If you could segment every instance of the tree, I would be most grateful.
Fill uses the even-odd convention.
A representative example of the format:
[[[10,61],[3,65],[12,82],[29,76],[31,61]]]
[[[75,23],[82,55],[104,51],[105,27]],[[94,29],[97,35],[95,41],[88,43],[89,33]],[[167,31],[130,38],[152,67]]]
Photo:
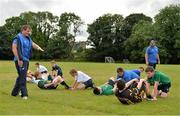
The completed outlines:
[[[81,18],[73,13],[62,13],[60,17],[58,23],[58,30],[56,34],[54,35],[50,41],[50,44],[48,46],[49,50],[49,53],[53,55],[51,56],[62,58],[68,58],[72,59],[73,57],[73,48],[75,44],[75,37],[79,34],[80,30],[80,28],[79,27],[83,25]],[[50,51],[54,51],[52,52],[50,52]]]
[[[19,17],[11,17],[13,18],[6,19],[6,24],[4,24],[4,25],[0,27],[0,59],[12,59],[13,57],[13,55],[11,51],[11,46],[13,39],[15,36],[20,30],[21,25],[25,23],[24,20]]]
[[[52,35],[53,33],[54,35],[55,31],[54,25],[57,24],[58,19],[57,16],[53,16],[52,13],[46,12],[40,12],[36,13],[32,12],[23,12],[25,13],[21,13],[20,16],[16,17],[12,17],[6,20],[6,24],[1,27],[2,31],[1,32],[0,38],[2,38],[3,42],[8,44],[3,45],[1,50],[6,54],[10,54],[11,56],[7,55],[4,55],[8,58],[11,58],[12,54],[11,51],[11,46],[12,40],[16,35],[16,34],[20,32],[20,29],[22,25],[29,24],[32,28],[33,32],[31,36],[34,42],[38,43],[41,46],[45,49],[45,53],[43,55],[38,53],[38,52],[33,53],[33,58],[44,58],[45,54],[46,54],[48,42]],[[7,51],[6,53],[6,49],[8,49]],[[8,46],[10,47],[7,47]]]
[[[122,43],[123,41],[123,40],[120,33],[121,29],[121,25],[122,25],[123,18],[121,15],[115,14],[114,15],[110,14],[106,14],[102,16],[95,20],[92,24],[88,25],[88,30],[87,30],[90,35],[89,35],[88,39],[88,43],[90,43],[93,48],[94,49],[90,50],[92,55],[87,55],[92,57],[90,58],[93,59],[96,61],[100,61],[104,60],[104,57],[107,56],[111,56],[115,58],[117,58],[117,54],[121,54],[121,51],[118,51],[117,44],[115,43]]]
[[[11,43],[12,40],[8,38],[8,33],[7,33],[5,28],[4,27],[0,27],[0,59],[12,59],[13,57],[11,50],[11,45],[10,47]]]
[[[128,58],[131,62],[144,62],[144,57],[146,48],[150,45],[149,44],[150,40],[153,39],[157,40],[157,45],[159,49],[159,53],[161,58],[162,63],[163,61],[164,63],[167,56],[166,50],[164,49],[163,48],[159,42],[159,38],[157,33],[158,33],[157,29],[153,23],[148,21],[144,21],[142,20],[133,27],[131,36],[127,40],[125,43],[125,48],[126,54]]]
[[[152,21],[151,17],[149,17],[141,13],[133,13],[135,14],[131,14],[124,19],[124,23],[122,28],[123,30],[123,35],[127,38],[129,38],[132,32],[133,26],[138,23],[138,22],[142,20],[152,22]]]
[[[160,39],[159,40],[160,43],[166,51],[168,55],[166,58],[168,60],[165,62],[170,63],[180,63],[179,59],[180,59],[180,40],[180,4],[178,5],[172,5],[168,6],[163,9],[160,10],[160,13],[155,16],[155,25],[158,29],[158,35]]]
[[[155,16],[155,23],[154,23],[147,21],[141,21],[133,27],[132,33],[131,35],[126,42],[125,45],[127,56],[129,56],[129,59],[134,62],[144,62],[144,55],[146,47],[149,45],[149,40],[153,38],[153,39],[157,40],[157,45],[159,49],[159,53],[161,61],[161,63],[179,63],[179,61],[178,59],[180,58],[179,53],[180,55],[180,33],[179,29],[180,25],[180,9],[179,5],[173,5],[166,7],[160,11],[160,13]]]
[[[49,12],[40,12],[36,13],[32,12],[25,12],[20,14],[20,16],[16,17],[12,17],[6,20],[6,24],[0,27],[0,43],[3,43],[0,47],[0,52],[1,58],[6,58],[4,59],[10,58],[12,59],[13,54],[12,56],[11,48],[12,40],[16,35],[16,34],[20,32],[20,29],[22,25],[29,24],[31,27],[33,31],[31,37],[35,43],[38,43],[41,47],[45,49],[45,50],[44,54],[39,54],[41,53],[35,52],[33,54],[33,58],[37,59],[56,58],[65,58],[72,57],[72,50],[75,40],[75,38],[78,34],[80,30],[79,28],[83,23],[80,18],[80,17],[76,15],[73,13],[63,13],[60,17],[56,16]]]

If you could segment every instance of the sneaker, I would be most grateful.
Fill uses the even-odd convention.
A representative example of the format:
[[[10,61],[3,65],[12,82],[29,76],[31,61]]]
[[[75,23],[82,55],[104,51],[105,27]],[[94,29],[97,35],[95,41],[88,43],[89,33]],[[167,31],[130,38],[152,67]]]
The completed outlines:
[[[148,97],[146,99],[150,101],[154,100],[152,99],[154,98],[150,95],[145,96]]]
[[[26,96],[22,97],[22,99],[27,100],[28,98],[29,97]]]

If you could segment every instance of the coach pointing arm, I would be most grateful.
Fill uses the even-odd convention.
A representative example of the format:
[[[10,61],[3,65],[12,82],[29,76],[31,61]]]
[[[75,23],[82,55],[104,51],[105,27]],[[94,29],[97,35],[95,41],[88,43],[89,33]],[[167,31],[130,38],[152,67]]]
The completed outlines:
[[[43,52],[44,51],[40,46],[33,42],[32,45],[34,49],[38,50]]]
[[[22,67],[23,63],[22,59],[20,57],[19,59],[18,51],[17,47],[18,49],[17,44],[14,44],[13,42],[12,47],[12,51],[14,55],[17,59],[19,66]],[[38,44],[37,46],[37,44],[33,42],[32,45],[34,49],[38,50],[43,52],[44,51],[41,47],[40,48]]]
[[[21,92],[21,96],[23,99],[27,99],[28,95],[28,93],[26,85],[26,78],[27,72],[29,65],[29,61],[31,57],[32,52],[32,48],[36,49],[40,51],[45,51],[35,43],[32,40],[29,36],[32,30],[30,26],[28,25],[23,25],[21,29],[21,32],[17,34],[13,40],[12,47],[12,51],[14,55],[14,62],[17,70],[18,76],[15,83],[14,87],[11,94],[13,96],[17,96],[19,92]]]

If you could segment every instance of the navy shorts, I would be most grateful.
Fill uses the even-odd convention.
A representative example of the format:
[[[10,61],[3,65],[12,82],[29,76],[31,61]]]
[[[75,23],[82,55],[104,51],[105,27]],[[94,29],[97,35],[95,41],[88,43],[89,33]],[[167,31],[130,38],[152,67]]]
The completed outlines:
[[[49,86],[46,88],[44,89],[55,89],[59,86],[58,85],[56,86],[53,85]]]
[[[168,93],[169,91],[170,86],[171,88],[171,83],[167,83],[169,84],[162,84],[158,86],[158,90],[161,90],[163,92]]]
[[[40,73],[43,74],[45,74],[43,73],[47,74],[47,71],[43,71],[43,72]]]
[[[92,79],[90,79],[82,84],[86,85],[85,86],[85,89],[89,87],[92,87],[93,89],[93,84]]]

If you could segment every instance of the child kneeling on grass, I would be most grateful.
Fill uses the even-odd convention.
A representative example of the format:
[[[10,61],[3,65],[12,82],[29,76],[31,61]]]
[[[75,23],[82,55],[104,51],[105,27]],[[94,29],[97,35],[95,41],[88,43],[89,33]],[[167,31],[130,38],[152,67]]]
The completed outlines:
[[[74,77],[75,81],[71,89],[73,90],[76,89],[85,89],[90,88],[88,87],[94,88],[94,85],[91,77],[84,73],[80,71],[78,71],[75,69],[71,69],[70,72],[69,72],[72,77]]]
[[[167,97],[168,95],[169,89],[171,86],[171,81],[169,77],[170,76],[168,76],[165,74],[159,71],[155,71],[153,67],[149,66],[148,66],[145,71],[147,75],[147,83],[146,81],[147,94],[150,96],[151,100],[157,100],[157,96],[159,95],[161,97]],[[151,99],[150,91],[150,87],[151,85],[155,86],[153,88],[152,97]]]
[[[94,87],[93,93],[96,95],[111,95],[115,93],[116,88],[115,84],[115,80],[114,77],[112,77],[108,80],[109,81],[104,84],[98,87]]]
[[[126,83],[124,80],[125,79],[120,79],[117,83],[117,89],[115,93],[115,94],[119,101],[123,104],[128,104],[126,105],[138,103],[142,101],[143,100],[146,89],[146,87],[143,79],[139,79],[141,80],[139,82],[137,78],[136,78],[134,79],[133,79]]]

